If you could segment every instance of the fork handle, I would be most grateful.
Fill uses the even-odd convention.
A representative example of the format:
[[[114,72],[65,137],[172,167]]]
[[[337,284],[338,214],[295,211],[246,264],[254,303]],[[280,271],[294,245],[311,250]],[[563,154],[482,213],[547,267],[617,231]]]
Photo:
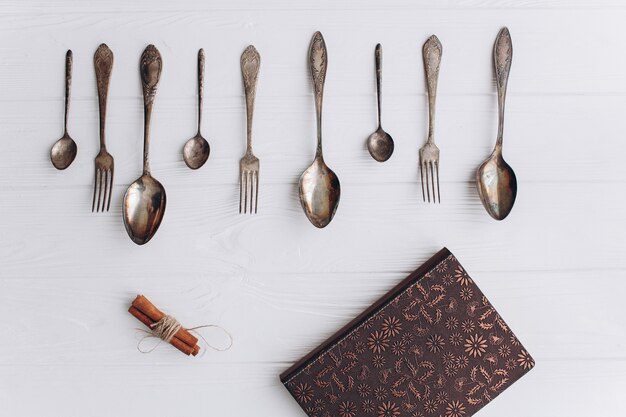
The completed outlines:
[[[500,31],[496,39],[494,46],[494,58],[496,81],[498,100],[498,131],[496,147],[502,147],[503,134],[504,114],[506,94],[507,87],[513,52],[510,34],[508,28],[504,27]]]
[[[442,53],[442,46],[437,36],[433,35],[423,44],[423,56],[425,71],[427,87],[429,110],[429,119],[428,142],[434,142],[434,130],[435,108],[439,72]]]
[[[106,149],[105,142],[105,128],[106,114],[107,100],[110,81],[113,64],[113,54],[106,44],[102,43],[97,49],[94,55],[94,65],[97,84],[99,107],[100,129],[100,145],[101,149]]]
[[[252,126],[257,82],[260,65],[260,55],[253,45],[249,45],[242,54],[240,61],[246,101],[247,125],[247,153],[252,153]]]

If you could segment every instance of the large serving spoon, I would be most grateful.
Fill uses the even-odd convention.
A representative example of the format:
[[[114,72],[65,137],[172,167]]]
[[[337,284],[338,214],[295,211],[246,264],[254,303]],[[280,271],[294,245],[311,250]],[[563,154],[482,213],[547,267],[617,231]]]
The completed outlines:
[[[302,174],[299,181],[299,195],[304,212],[311,223],[318,228],[322,228],[328,225],[332,219],[337,208],[340,196],[340,183],[336,175],[324,162],[322,148],[322,140],[321,121],[323,92],[327,66],[327,53],[325,43],[321,33],[316,31],[312,39],[309,54],[309,61],[313,82],[317,124],[317,147],[314,161]]]
[[[67,129],[68,121],[69,104],[71,88],[73,54],[71,50],[68,50],[66,56],[66,72],[65,95],[65,106],[64,129],[64,133],[62,137],[56,141],[51,149],[50,154],[51,161],[55,168],[62,170],[66,169],[75,159],[77,152],[77,146],[75,142],[70,136]]]
[[[144,129],[143,175],[131,184],[124,195],[123,204],[123,216],[125,227],[131,239],[138,245],[142,245],[148,242],[154,235],[161,224],[166,206],[166,194],[163,185],[151,176],[149,164],[149,132],[153,104],[162,68],[162,60],[159,52],[154,45],[149,45],[142,54],[140,64],[140,72],[143,90],[145,123],[144,121]]]
[[[183,150],[183,157],[186,164],[189,168],[195,170],[203,166],[210,154],[210,147],[208,141],[201,135],[201,127],[203,104],[204,63],[205,63],[204,49],[200,49],[198,53],[198,123],[196,135],[188,140],[185,144]]]
[[[486,210],[495,220],[502,220],[507,217],[513,207],[517,192],[517,183],[514,171],[505,161],[502,156],[503,130],[506,91],[512,58],[512,44],[510,34],[506,26],[498,34],[494,47],[494,59],[498,100],[498,131],[496,145],[490,157],[484,161],[477,171],[476,178],[479,195]]]
[[[378,125],[377,130],[368,137],[367,144],[368,149],[371,155],[376,161],[381,162],[387,161],[391,156],[394,150],[394,142],[391,136],[383,130],[381,122],[381,89],[382,67],[382,48],[380,44],[377,44],[375,48],[376,87],[377,95]]]

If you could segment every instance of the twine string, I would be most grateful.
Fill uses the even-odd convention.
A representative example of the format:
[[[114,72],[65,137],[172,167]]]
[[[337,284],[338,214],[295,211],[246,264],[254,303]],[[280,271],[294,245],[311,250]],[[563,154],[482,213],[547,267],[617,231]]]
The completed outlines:
[[[136,348],[142,353],[150,353],[158,347],[162,341],[170,342],[175,335],[183,326],[172,316],[166,315],[157,322],[150,325],[150,330],[136,329],[145,334],[139,341]],[[211,324],[184,329],[193,333],[203,340],[206,347],[210,348],[216,351],[227,351],[232,347],[233,341],[232,335],[225,329],[219,325]],[[221,330],[225,333],[229,340],[228,346],[222,348],[209,343],[202,333],[197,330],[205,328],[216,328]],[[151,349],[145,350],[141,348],[143,342],[150,339],[158,339],[158,341]],[[201,356],[205,355],[203,350]]]
[[[206,347],[213,349],[213,350],[222,352],[228,350],[232,347],[233,343],[233,338],[231,334],[227,330],[222,327],[218,325],[212,324],[204,325],[198,326],[191,328],[185,329],[195,334],[204,341]],[[227,346],[222,348],[213,345],[208,342],[201,332],[197,331],[204,328],[216,328],[223,331],[229,339],[229,342]]]
[[[169,343],[174,336],[183,326],[173,317],[166,314],[162,319],[155,323],[151,324],[152,333],[157,337]]]

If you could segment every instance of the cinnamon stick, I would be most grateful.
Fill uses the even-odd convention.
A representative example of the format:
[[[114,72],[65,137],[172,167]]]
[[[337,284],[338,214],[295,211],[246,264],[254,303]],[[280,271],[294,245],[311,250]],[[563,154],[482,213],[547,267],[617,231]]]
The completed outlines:
[[[170,343],[176,348],[182,352],[187,355],[191,355],[196,356],[199,351],[199,346],[190,346],[180,339],[175,336],[171,339]],[[150,328],[155,322],[150,319],[150,318],[135,307],[131,306],[128,311],[131,314],[145,325]]]
[[[153,322],[157,322],[163,318],[165,314],[156,308],[147,298],[142,295],[138,295],[133,302],[132,305],[143,313],[150,318]],[[198,339],[186,330],[187,329],[182,328],[175,334],[175,337],[183,341],[188,345],[193,347],[197,345]]]

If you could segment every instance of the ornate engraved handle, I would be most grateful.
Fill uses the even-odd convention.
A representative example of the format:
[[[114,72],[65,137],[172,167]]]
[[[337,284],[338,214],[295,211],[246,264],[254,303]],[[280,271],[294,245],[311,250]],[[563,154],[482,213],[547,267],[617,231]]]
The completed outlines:
[[[114,60],[112,51],[108,47],[106,44],[101,44],[97,49],[94,55],[94,65],[96,76],[99,105],[100,121],[100,143],[101,149],[105,149],[105,126],[107,101],[110,79]]]
[[[160,53],[154,45],[148,45],[141,55],[140,66],[140,72],[142,84],[144,100],[144,112],[145,116],[144,127],[144,149],[143,162],[144,167],[143,171],[144,175],[150,175],[149,160],[149,130],[153,104],[162,69],[162,61]]]
[[[423,46],[423,57],[426,77],[429,109],[429,121],[428,142],[434,142],[434,129],[435,109],[437,89],[438,79],[442,54],[442,46],[438,38],[433,34],[425,43]]]
[[[68,134],[67,126],[68,124],[68,120],[69,106],[71,90],[72,76],[73,58],[73,54],[71,50],[68,50],[66,54],[66,58],[65,75],[66,79],[65,88],[65,105],[64,128],[64,135]]]
[[[311,42],[309,54],[309,59],[310,69],[313,81],[317,122],[317,137],[318,141],[316,154],[316,158],[318,157],[322,158],[322,134],[321,130],[322,108],[322,103],[324,86],[327,68],[327,52],[325,42],[322,35],[319,31],[314,34]]]
[[[198,135],[200,135],[201,130],[201,126],[203,107],[203,101],[204,79],[205,56],[203,48],[198,51]]]
[[[252,125],[257,82],[260,65],[260,56],[254,46],[250,45],[243,51],[241,58],[241,68],[244,86],[246,100],[247,122],[247,151],[248,153],[252,152]]]
[[[498,132],[496,147],[501,146],[502,144],[504,116],[506,93],[513,52],[510,34],[508,28],[504,27],[500,31],[496,39],[494,47],[494,59],[498,100],[498,109],[499,113]]]

